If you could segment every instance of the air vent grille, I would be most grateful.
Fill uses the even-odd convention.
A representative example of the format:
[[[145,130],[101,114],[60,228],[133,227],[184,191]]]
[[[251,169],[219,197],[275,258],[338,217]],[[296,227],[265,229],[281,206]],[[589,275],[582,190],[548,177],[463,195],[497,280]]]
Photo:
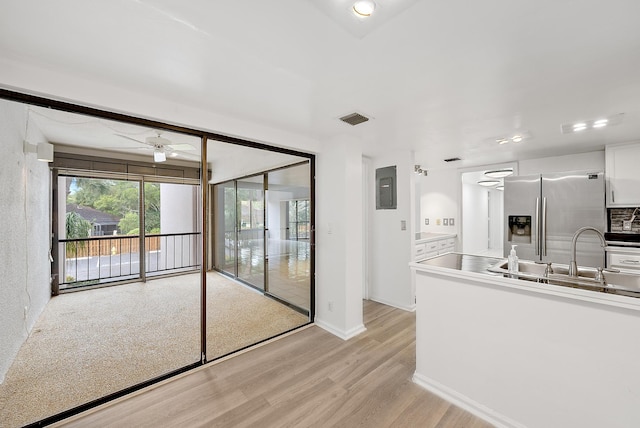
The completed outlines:
[[[452,158],[444,159],[445,162],[450,162],[458,161],[462,160],[458,157],[454,157]]]
[[[353,126],[366,122],[370,119],[358,113],[353,113],[348,115],[347,115],[340,118],[340,120]]]

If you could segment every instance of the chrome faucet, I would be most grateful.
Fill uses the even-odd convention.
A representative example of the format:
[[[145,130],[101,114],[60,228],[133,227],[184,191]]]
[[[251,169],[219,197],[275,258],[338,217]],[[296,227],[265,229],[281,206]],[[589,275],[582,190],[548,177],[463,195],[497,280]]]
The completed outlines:
[[[578,269],[576,259],[576,248],[577,240],[580,234],[584,232],[589,230],[595,232],[601,240],[602,247],[605,248],[606,246],[606,242],[604,237],[602,233],[596,228],[587,226],[588,227],[583,227],[577,230],[574,235],[572,241],[571,246],[572,258],[570,262],[568,275],[574,277],[578,276]]]

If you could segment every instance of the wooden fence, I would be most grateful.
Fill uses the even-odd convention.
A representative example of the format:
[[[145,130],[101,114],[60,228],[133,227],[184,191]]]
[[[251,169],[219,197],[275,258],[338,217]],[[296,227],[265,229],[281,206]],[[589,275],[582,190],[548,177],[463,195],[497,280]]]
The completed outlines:
[[[73,258],[90,257],[109,255],[115,255],[133,253],[139,252],[140,242],[139,236],[128,236],[124,237],[118,236],[105,236],[103,237],[96,237],[85,239],[72,240],[66,243],[66,258]],[[150,236],[145,238],[146,243],[145,248],[147,252],[152,251],[156,251],[160,249],[160,240],[161,236]]]

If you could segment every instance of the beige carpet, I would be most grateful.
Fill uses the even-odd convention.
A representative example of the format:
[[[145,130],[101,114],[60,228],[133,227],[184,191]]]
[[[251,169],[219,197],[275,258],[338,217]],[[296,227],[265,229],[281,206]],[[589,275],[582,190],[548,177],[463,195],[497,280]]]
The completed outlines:
[[[198,361],[200,352],[199,273],[153,280],[145,284],[136,283],[61,295],[50,301],[18,355],[0,388],[0,428],[24,425]],[[306,323],[306,317],[216,273],[209,273],[207,277],[207,356],[210,360]]]

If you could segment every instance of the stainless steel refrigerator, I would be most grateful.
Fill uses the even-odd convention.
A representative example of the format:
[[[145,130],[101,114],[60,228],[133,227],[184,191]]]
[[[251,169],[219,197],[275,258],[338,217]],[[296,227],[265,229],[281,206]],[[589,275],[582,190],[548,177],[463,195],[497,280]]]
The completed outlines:
[[[504,179],[504,256],[507,257],[512,244],[517,244],[516,249],[519,259],[562,264],[569,264],[571,257],[571,244],[574,233],[580,228],[586,226],[594,227],[604,234],[606,230],[606,217],[604,176],[603,172],[578,171],[556,174],[545,174],[530,176],[512,176]],[[590,230],[580,234],[577,244],[577,262],[579,266],[604,267],[605,257],[601,242],[597,235]]]

